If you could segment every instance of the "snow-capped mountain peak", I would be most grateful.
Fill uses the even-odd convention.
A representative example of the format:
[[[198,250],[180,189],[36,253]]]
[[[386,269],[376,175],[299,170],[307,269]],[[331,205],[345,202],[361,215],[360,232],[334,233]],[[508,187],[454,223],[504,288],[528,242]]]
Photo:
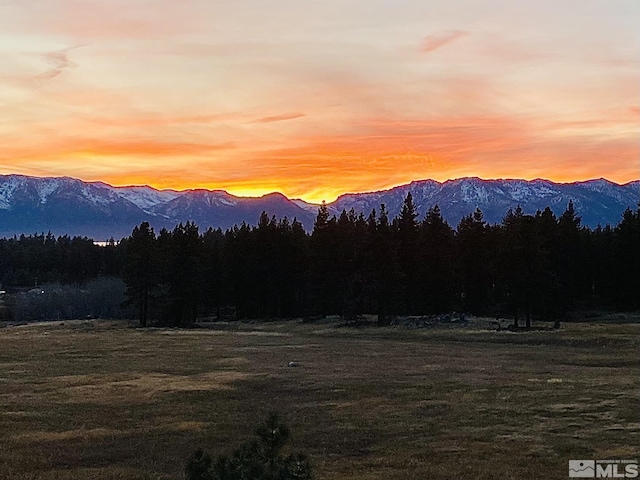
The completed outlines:
[[[115,187],[102,182],[85,182],[68,177],[40,178],[21,175],[0,175],[0,236],[50,231],[56,234],[85,235],[98,239],[119,238],[129,235],[133,227],[143,221],[149,221],[156,229],[173,227],[180,222],[194,221],[203,229],[211,226],[225,229],[244,222],[255,226],[262,212],[279,217],[297,218],[310,231],[320,206],[299,199],[291,200],[279,193],[268,194],[258,198],[237,197],[222,190],[199,189],[183,191],[159,190],[146,186]],[[473,177],[445,181],[423,180],[381,191],[341,195],[335,202],[327,204],[330,213],[338,215],[345,209],[368,215],[374,208],[378,213],[383,203],[390,218],[398,215],[409,191],[412,195],[420,220],[433,205],[439,204],[443,217],[453,226],[476,208],[480,208],[489,223],[499,223],[509,208],[513,209],[520,205],[526,213],[533,213],[548,206],[559,216],[570,200],[574,202],[577,212],[582,218],[582,224],[593,227],[599,224],[618,224],[626,207],[636,209],[640,198],[640,181],[619,185],[604,179],[562,184],[540,179],[529,181],[514,179],[484,180]]]
[[[640,199],[640,181],[619,185],[604,179],[572,183],[555,183],[548,180],[538,179],[530,181],[515,179],[485,180],[475,177],[465,177],[440,183],[432,180],[416,181],[384,191],[367,194],[348,194],[340,196],[331,206],[340,211],[352,208],[368,213],[374,208],[379,211],[380,204],[385,204],[391,217],[399,214],[405,197],[410,191],[421,218],[431,206],[438,204],[445,219],[455,226],[463,216],[471,212],[477,207],[483,211],[485,220],[491,223],[499,223],[509,208],[513,209],[520,205],[526,213],[532,214],[548,206],[559,216],[567,206],[569,199],[573,201],[585,225],[594,227],[599,224],[616,224],[627,206],[634,207]]]
[[[133,186],[129,187],[111,187],[118,196],[127,200],[144,210],[147,210],[157,205],[165,203],[176,198],[181,195],[182,192],[171,190],[160,190],[147,186]]]

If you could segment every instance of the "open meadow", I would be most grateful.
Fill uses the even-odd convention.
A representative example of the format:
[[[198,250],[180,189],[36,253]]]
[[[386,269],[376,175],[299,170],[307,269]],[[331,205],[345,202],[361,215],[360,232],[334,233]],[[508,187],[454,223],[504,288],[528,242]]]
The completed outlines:
[[[0,479],[15,480],[181,479],[187,457],[199,446],[213,454],[227,453],[253,435],[253,429],[274,409],[281,413],[292,430],[292,448],[310,455],[317,479],[566,479],[569,459],[632,459],[640,456],[640,316],[610,315],[562,325],[561,329],[525,332],[493,331],[489,322],[471,322],[468,326],[409,329],[398,327],[339,327],[337,319],[318,322],[217,323],[193,330],[132,328],[127,322],[92,320],[33,324],[0,328]],[[298,367],[287,367],[290,360],[300,363]]]

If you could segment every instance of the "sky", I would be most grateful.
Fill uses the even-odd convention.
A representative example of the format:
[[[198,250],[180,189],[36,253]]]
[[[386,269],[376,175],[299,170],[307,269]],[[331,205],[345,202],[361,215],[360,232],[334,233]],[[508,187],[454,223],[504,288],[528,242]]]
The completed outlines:
[[[310,201],[332,200],[342,193],[379,190],[421,179],[445,180],[460,177],[546,179],[563,182],[602,177],[621,184],[640,178],[640,1],[631,0],[191,0],[0,0],[0,174],[72,177],[118,185],[146,184],[159,188],[219,188],[238,195],[256,196],[275,191]]]

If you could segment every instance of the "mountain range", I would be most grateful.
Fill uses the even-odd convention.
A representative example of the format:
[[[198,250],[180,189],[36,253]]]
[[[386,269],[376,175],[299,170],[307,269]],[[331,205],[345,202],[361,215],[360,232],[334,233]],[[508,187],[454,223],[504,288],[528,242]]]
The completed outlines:
[[[180,222],[193,221],[203,229],[210,227],[226,229],[241,223],[256,224],[263,211],[280,218],[298,219],[307,230],[311,230],[319,205],[273,193],[256,198],[234,196],[222,190],[195,189],[182,191],[158,190],[148,186],[115,187],[102,182],[86,182],[68,177],[44,178],[15,175],[0,175],[0,236],[50,232],[56,235],[86,236],[99,240],[127,237],[135,225],[147,220],[158,230],[163,227],[172,228]],[[533,213],[548,206],[559,216],[572,200],[584,226],[618,224],[626,207],[636,208],[640,200],[640,180],[621,185],[603,179],[569,183],[556,183],[546,180],[484,180],[474,177],[439,182],[432,180],[416,181],[387,190],[343,195],[327,205],[331,213],[338,215],[344,209],[367,215],[375,208],[377,212],[384,203],[391,218],[399,213],[406,196],[410,191],[421,219],[430,207],[438,203],[445,218],[454,228],[462,217],[479,207],[489,223],[499,223],[509,208],[522,207],[525,213]]]

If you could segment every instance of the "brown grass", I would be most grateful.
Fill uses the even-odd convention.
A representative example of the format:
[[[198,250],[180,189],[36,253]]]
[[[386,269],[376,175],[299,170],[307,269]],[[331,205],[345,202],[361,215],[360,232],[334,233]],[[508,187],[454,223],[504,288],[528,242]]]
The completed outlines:
[[[314,324],[295,322],[214,325],[210,330],[133,329],[124,323],[101,321],[58,322],[0,329],[0,479],[180,479],[187,456],[200,445],[213,453],[226,452],[251,436],[253,428],[274,408],[284,414],[294,433],[293,447],[311,455],[318,479],[496,479],[567,478],[567,460],[580,458],[625,459],[638,457],[640,441],[639,340],[640,324],[636,316],[611,320],[604,318],[564,325],[563,329],[522,333],[496,332],[484,328],[487,322],[478,321],[475,327],[410,330],[399,328],[338,328],[330,321]],[[300,362],[297,368],[286,367],[289,361]]]

